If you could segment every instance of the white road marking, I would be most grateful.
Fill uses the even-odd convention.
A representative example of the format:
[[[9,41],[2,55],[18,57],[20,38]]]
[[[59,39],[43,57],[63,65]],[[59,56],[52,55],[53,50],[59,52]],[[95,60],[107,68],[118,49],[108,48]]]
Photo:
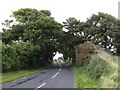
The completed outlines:
[[[40,86],[38,86],[36,90],[39,88],[40,88],[46,84],[47,83],[45,83],[41,84]]]
[[[61,67],[59,70],[60,73],[61,69]]]
[[[52,75],[52,78],[56,77],[59,73],[58,71],[53,77]]]
[[[54,78],[60,73],[61,69],[61,66],[59,70],[54,76],[51,77]]]
[[[53,76],[51,77],[54,78],[60,73],[61,69],[61,67],[58,72]],[[42,84],[35,89],[36,90],[39,88],[40,88],[46,84],[47,83],[44,83]]]

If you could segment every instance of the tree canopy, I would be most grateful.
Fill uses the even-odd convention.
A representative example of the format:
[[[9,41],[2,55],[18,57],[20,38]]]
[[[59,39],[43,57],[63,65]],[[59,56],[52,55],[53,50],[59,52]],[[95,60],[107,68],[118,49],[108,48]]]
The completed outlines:
[[[14,51],[20,54],[19,57],[15,53],[17,61],[18,59],[22,62],[20,62],[20,64],[24,62],[28,62],[29,63],[24,63],[29,67],[32,65],[30,64],[35,64],[32,66],[41,65],[41,63],[45,63],[43,65],[50,63],[54,55],[54,52],[57,52],[57,48],[58,44],[56,41],[57,41],[57,38],[62,31],[62,25],[54,20],[50,15],[51,15],[51,12],[47,10],[43,10],[39,11],[35,9],[31,9],[27,8],[25,9],[21,9],[14,12],[13,11],[13,15],[12,15],[15,19],[16,24],[14,24],[13,22],[9,22],[9,23],[13,23],[10,28],[8,25],[8,28],[3,30],[3,34],[2,32],[3,37],[2,39],[4,44],[6,45]],[[8,50],[6,46],[3,50],[3,54],[3,55],[6,54],[4,51]],[[5,60],[4,55],[3,57],[3,64],[5,64],[4,61]],[[21,59],[24,55],[24,61],[21,61]],[[8,22],[7,23],[4,24],[6,25]],[[19,48],[18,50],[16,49]],[[9,58],[9,53],[8,56]],[[13,58],[12,56],[11,59]],[[22,69],[24,66],[23,64],[23,66]],[[25,46],[25,50],[24,48]],[[15,47],[15,51],[14,49]]]
[[[119,23],[120,21],[114,17],[108,14],[107,14],[100,12],[99,11],[98,15],[93,14],[91,18],[86,21],[86,30],[85,28],[84,32],[88,40],[94,42],[96,44],[101,46],[101,47],[109,49],[109,50],[114,49],[115,53],[119,54],[120,51],[119,50],[120,43],[119,39],[118,39],[120,35],[120,31],[119,27],[120,27]]]
[[[15,70],[24,68],[44,66],[51,63],[54,56],[57,51],[63,54],[63,56],[65,60],[69,59],[70,60],[75,64],[76,60],[76,46],[82,43],[89,41],[101,46],[101,47],[105,48],[109,51],[114,50],[114,53],[120,55],[120,24],[120,20],[117,19],[111,15],[100,12],[96,15],[97,14],[94,14],[84,22],[82,22],[73,17],[71,17],[67,19],[62,24],[55,21],[53,17],[51,17],[51,12],[48,10],[39,10],[27,8],[23,8],[16,11],[15,10],[11,16],[11,17],[15,19],[11,20],[6,19],[4,23],[1,23],[7,27],[3,28],[2,37],[2,43],[3,48],[2,52],[3,56],[2,58],[3,62],[3,71]],[[63,28],[67,29],[67,32],[63,30]]]

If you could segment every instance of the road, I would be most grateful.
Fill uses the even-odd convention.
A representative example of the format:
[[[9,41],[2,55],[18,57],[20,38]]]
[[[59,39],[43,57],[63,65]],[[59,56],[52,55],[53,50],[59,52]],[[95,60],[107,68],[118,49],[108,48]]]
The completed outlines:
[[[7,83],[3,84],[2,87],[3,89],[1,90],[23,90],[23,89],[27,90],[25,89],[30,90],[37,90],[45,88],[49,90],[51,88],[57,90],[55,89],[65,88],[69,88],[70,90],[74,90],[72,89],[76,90],[73,88],[76,88],[74,75],[70,67],[71,66],[56,65],[55,66],[51,68],[37,73],[26,77],[24,77],[20,79]]]

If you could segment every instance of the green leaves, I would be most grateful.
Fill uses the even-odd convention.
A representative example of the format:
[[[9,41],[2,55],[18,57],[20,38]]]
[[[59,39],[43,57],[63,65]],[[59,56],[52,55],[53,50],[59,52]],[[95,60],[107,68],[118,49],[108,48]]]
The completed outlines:
[[[3,59],[6,62],[10,62],[10,65],[11,67],[8,69],[8,64],[5,63],[5,65],[7,65],[3,70],[4,71],[16,69],[16,67],[20,69],[24,68],[33,67],[44,66],[51,62],[53,55],[54,57],[53,53],[57,51],[58,45],[58,37],[62,31],[62,25],[54,20],[51,16],[50,18],[51,12],[47,10],[41,10],[39,11],[35,9],[25,8],[26,9],[21,9],[14,12],[13,11],[13,16],[16,21],[17,22],[13,23],[11,27],[8,27],[8,29],[4,29],[3,33],[3,41],[6,47],[7,44],[12,48],[11,52],[15,53],[14,56],[10,55],[9,53],[3,54]],[[16,61],[15,62],[12,66],[12,63],[10,60]],[[16,59],[19,63],[17,65]],[[5,55],[6,57],[5,59],[4,57]],[[4,49],[6,50],[8,48]],[[7,58],[11,58],[9,59]],[[16,65],[18,66],[15,66]]]
[[[103,60],[97,56],[92,56],[90,60],[89,64],[88,64],[82,68],[84,72],[85,72],[92,78],[96,79],[100,79],[100,78],[105,72],[108,64],[107,63],[105,60]]]
[[[4,69],[5,71],[8,70],[19,68],[20,69],[24,67],[45,65],[50,62],[50,61],[54,55],[53,53],[57,52],[58,51],[62,53],[65,58],[66,59],[70,58],[68,59],[75,61],[75,49],[76,45],[83,43],[88,40],[100,45],[105,48],[110,45],[110,50],[114,45],[114,49],[115,47],[117,53],[120,53],[120,40],[117,38],[120,38],[120,21],[110,15],[102,13],[101,12],[96,15],[95,14],[91,17],[85,22],[81,22],[75,18],[72,17],[67,19],[63,24],[63,25],[54,20],[51,16],[51,12],[48,10],[41,10],[39,11],[35,9],[25,8],[23,8],[13,12],[13,16],[14,20],[5,20],[5,23],[2,24],[6,26],[7,27],[3,29],[2,36],[2,40],[5,47],[5,49],[3,49],[3,52],[7,50],[11,53],[14,53],[13,57],[12,55],[8,53],[4,53],[3,55],[4,65],[6,65]],[[68,31],[66,32],[62,30],[63,27],[67,29]],[[11,60],[15,61],[12,64]],[[10,46],[8,48],[7,44],[8,45]],[[10,48],[10,50],[7,49]],[[16,65],[14,64],[17,63]]]
[[[92,15],[92,17],[87,20],[86,23],[88,27],[84,30],[84,32],[86,36],[88,39],[89,40],[101,46],[102,47],[107,48],[108,45],[110,50],[111,49],[112,49],[113,46],[118,49],[115,44],[116,42],[117,36],[116,34],[120,32],[118,29],[119,25],[118,24],[118,20],[112,16],[101,12],[99,12],[98,15]],[[117,41],[118,44],[120,41]]]

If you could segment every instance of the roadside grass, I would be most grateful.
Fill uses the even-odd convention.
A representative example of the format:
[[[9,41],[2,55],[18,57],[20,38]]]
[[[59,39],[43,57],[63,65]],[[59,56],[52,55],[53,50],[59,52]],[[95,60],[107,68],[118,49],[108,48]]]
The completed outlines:
[[[98,84],[99,86],[99,81],[92,79],[89,78],[82,70],[83,69],[81,69],[77,66],[73,66],[72,68],[75,74],[77,86],[77,88],[95,88],[99,87]]]
[[[118,73],[116,68],[110,64],[108,64],[106,68],[107,71],[106,71],[104,75],[102,75],[100,79],[94,79],[89,77],[91,76],[87,76],[89,75],[79,67],[77,66],[73,66],[73,72],[74,70],[77,86],[77,88],[117,88],[118,86]]]
[[[101,88],[117,88],[118,86],[118,68],[116,68],[113,64],[109,63],[109,67],[108,65],[107,68],[106,75],[101,76],[100,81],[101,82],[100,85]]]
[[[115,55],[113,55],[107,52],[102,48],[93,44],[92,47],[90,45],[86,47],[85,45],[81,45],[82,47],[77,48],[78,52],[77,56],[78,58],[77,57],[78,61],[77,59],[78,63],[77,61],[78,66],[81,66],[81,64],[79,64],[81,60],[91,61],[88,63],[90,64],[86,64],[81,67],[81,69],[77,67],[78,69],[75,74],[76,74],[76,79],[79,79],[77,80],[78,88],[90,88],[91,88],[91,86],[88,86],[90,85],[84,82],[85,81],[89,83],[89,82],[89,78],[91,82],[92,80],[93,82],[89,84],[93,84],[92,85],[92,89],[94,86],[98,88],[118,88],[119,85],[120,87],[120,81],[119,83],[120,77],[118,74],[118,68],[120,69],[118,64],[120,64],[120,57],[119,57]],[[93,46],[94,53],[89,53],[89,55],[90,59],[89,57],[87,60],[84,58],[87,53],[84,55],[78,54],[81,53],[81,51],[85,51],[88,52],[92,50],[87,49],[91,47],[92,48]],[[94,79],[95,78],[98,77],[97,80],[99,80],[99,81],[95,81]],[[98,84],[95,84],[94,85],[94,80],[95,82],[96,83]],[[81,87],[80,85],[81,83]],[[86,86],[87,84],[87,87]]]
[[[119,71],[118,67],[119,69],[118,65],[119,61],[119,57],[114,55],[109,54],[105,52],[104,53],[103,51],[104,55],[100,54],[99,56],[102,58],[106,61],[108,61],[106,62],[110,65],[107,67],[107,70],[110,72],[106,75],[101,77],[100,82],[101,80],[101,87],[104,88],[117,88],[119,85],[120,84],[119,81],[120,76],[118,74],[118,69]]]
[[[2,73],[2,77],[1,75],[0,78],[2,78],[2,83],[4,83],[16,80],[17,79],[30,75],[38,72],[39,71],[41,71],[47,69],[49,67],[46,67],[37,69],[26,70],[12,71],[10,72]],[[1,82],[0,81],[0,83],[1,83]]]
[[[0,85],[2,82],[2,74],[0,72]]]
[[[98,53],[99,51],[98,56],[106,61],[109,65],[107,68],[107,69],[109,72],[109,74],[107,74],[101,77],[100,82],[101,80],[101,87],[104,88],[118,88],[116,87],[120,86],[120,81],[119,83],[120,77],[118,74],[120,72],[118,72],[120,68],[119,69],[120,60],[119,62],[120,58],[120,57],[116,55],[113,55],[107,52],[103,49],[99,47],[99,49],[97,49]]]

